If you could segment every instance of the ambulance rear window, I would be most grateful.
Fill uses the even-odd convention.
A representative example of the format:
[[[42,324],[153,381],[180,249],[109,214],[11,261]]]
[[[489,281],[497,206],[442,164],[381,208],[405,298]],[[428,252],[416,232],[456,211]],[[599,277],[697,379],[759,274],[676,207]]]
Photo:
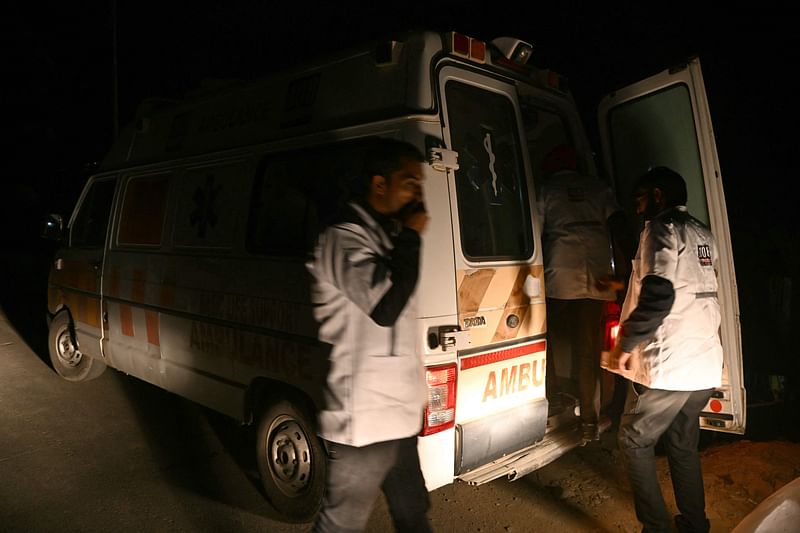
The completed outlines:
[[[458,152],[459,169],[455,171],[462,247],[465,258],[476,261],[511,260],[529,259],[533,252],[533,244],[529,201],[517,119],[513,104],[506,95],[489,91],[460,82],[448,81],[445,88],[452,149]]]

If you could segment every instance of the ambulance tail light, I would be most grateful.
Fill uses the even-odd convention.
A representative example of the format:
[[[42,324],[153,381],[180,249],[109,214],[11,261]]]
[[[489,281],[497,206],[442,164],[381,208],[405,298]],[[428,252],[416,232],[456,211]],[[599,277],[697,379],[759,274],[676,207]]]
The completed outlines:
[[[621,309],[619,304],[615,302],[606,302],[604,331],[605,347],[606,350],[611,350],[616,343],[620,328],[620,313]]]
[[[456,386],[456,364],[426,368],[426,379],[428,391],[428,403],[425,409],[423,428],[420,436],[427,436],[454,427],[455,421]]]

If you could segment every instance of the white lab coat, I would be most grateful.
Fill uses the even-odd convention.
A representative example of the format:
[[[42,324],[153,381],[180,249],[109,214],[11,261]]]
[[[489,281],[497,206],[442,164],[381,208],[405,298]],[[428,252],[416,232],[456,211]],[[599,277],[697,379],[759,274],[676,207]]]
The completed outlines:
[[[543,186],[539,202],[540,219],[543,223],[543,254],[545,265],[545,289],[548,297],[562,299],[581,299],[614,300],[617,296],[615,290],[599,290],[596,286],[596,280],[613,275],[611,247],[606,221],[612,214],[620,209],[610,188],[597,178],[583,175],[571,170],[563,170],[553,174]]]
[[[350,204],[364,223],[344,223],[329,227],[321,234],[314,256],[308,267],[314,279],[312,294],[315,317],[320,323],[319,339],[332,345],[329,371],[325,393],[326,404],[319,414],[320,435],[327,440],[358,447],[374,443],[413,436],[421,430],[423,408],[428,400],[423,361],[416,345],[416,307],[413,293],[392,327],[381,327],[369,315],[391,286],[391,274],[381,269],[382,260],[392,251],[392,242],[377,222],[361,206]]]
[[[655,275],[670,281],[675,291],[675,299],[670,311],[652,337],[640,345],[643,367],[650,383],[642,382],[650,388],[669,390],[692,391],[717,387],[721,385],[723,353],[719,337],[720,314],[714,265],[717,255],[715,240],[709,229],[689,214],[684,206],[679,206],[661,213],[646,223],[640,237],[639,247],[633,263],[631,279],[621,315],[621,321],[624,331],[625,321],[638,304],[642,281],[647,275]]]

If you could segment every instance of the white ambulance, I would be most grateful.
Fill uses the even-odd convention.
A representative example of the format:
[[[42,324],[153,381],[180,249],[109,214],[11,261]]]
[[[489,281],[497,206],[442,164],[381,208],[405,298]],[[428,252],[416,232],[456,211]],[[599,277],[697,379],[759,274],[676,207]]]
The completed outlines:
[[[319,342],[309,300],[309,275],[304,265],[319,229],[331,221],[360,170],[365,147],[373,137],[394,137],[416,144],[427,156],[424,196],[431,219],[423,240],[417,344],[426,364],[429,399],[418,447],[429,490],[460,480],[477,485],[505,476],[513,481],[581,444],[577,401],[569,396],[556,403],[546,389],[546,326],[541,229],[534,209],[543,156],[562,143],[578,147],[580,171],[596,173],[592,152],[563,77],[527,64],[532,46],[512,37],[483,42],[458,33],[419,32],[380,42],[253,83],[210,89],[177,102],[146,102],[87,184],[66,227],[58,215],[50,218],[50,233],[63,238],[49,277],[50,353],[55,371],[70,381],[96,378],[107,365],[256,427],[258,464],[266,498],[289,520],[308,520],[319,507],[325,475],[324,453],[314,427],[327,367],[327,347]],[[621,204],[627,206],[632,180],[653,165],[669,165],[689,181],[689,210],[709,224],[718,240],[725,380],[700,417],[704,428],[742,434],[745,422],[737,293],[721,179],[699,63],[696,59],[608,96],[602,103],[600,123],[608,143],[603,152]],[[610,402],[612,378],[605,376],[605,406]],[[611,339],[616,324],[611,312],[605,327]],[[576,380],[569,367],[555,369],[563,378]]]

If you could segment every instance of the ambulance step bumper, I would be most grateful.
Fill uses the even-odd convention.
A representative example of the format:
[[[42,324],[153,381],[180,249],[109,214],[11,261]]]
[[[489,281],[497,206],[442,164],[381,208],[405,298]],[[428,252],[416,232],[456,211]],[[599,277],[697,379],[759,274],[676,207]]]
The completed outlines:
[[[521,478],[527,474],[548,464],[573,449],[583,444],[581,427],[578,418],[564,415],[550,417],[548,421],[548,430],[543,439],[535,444],[509,455],[486,464],[467,473],[457,476],[457,478],[471,485],[481,485],[503,476],[507,477],[510,482]],[[606,431],[610,428],[611,422],[607,417],[601,417],[600,426],[601,433]]]
[[[531,472],[544,466],[582,444],[582,436],[579,423],[571,428],[560,428],[556,431],[546,434],[542,441],[519,451],[475,469],[457,477],[471,485],[481,485],[505,475],[509,480],[516,480]]]
[[[456,426],[457,451],[456,464],[456,471],[465,474],[492,461],[501,460],[505,455],[540,441],[545,436],[548,419],[548,402],[543,398],[516,407],[501,413],[495,413],[492,417]]]

